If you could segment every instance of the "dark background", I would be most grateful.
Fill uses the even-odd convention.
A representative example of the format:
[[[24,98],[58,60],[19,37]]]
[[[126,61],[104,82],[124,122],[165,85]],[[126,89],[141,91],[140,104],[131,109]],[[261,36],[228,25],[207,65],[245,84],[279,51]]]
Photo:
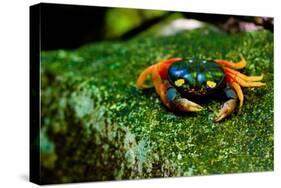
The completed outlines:
[[[273,18],[267,18],[243,16],[238,16],[214,14],[192,13],[186,13],[162,11],[145,10],[137,9],[127,9],[121,15],[120,12],[121,8],[111,8],[101,7],[53,4],[45,4],[43,3],[41,7],[41,24],[42,28],[41,45],[41,50],[69,49],[76,48],[86,43],[108,40],[126,40],[131,38],[151,27],[161,22],[174,14],[179,14],[184,18],[191,18],[209,23],[226,32],[233,33],[242,31],[241,30],[239,22],[247,22],[264,27],[266,29],[273,31]]]

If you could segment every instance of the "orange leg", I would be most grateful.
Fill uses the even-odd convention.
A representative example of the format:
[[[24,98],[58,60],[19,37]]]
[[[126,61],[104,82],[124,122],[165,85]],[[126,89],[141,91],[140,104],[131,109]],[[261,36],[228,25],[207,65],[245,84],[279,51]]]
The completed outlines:
[[[238,69],[241,68],[243,64],[246,65],[246,62],[242,56],[241,55],[241,60],[240,62],[235,64],[236,65],[230,64],[221,64],[228,67],[222,67],[224,68],[224,69],[227,80],[227,81],[232,88],[234,89],[237,94],[240,101],[240,108],[242,107],[244,99],[244,96],[241,87],[260,87],[266,85],[265,83],[259,82],[260,81],[263,79],[263,75],[259,76],[247,76],[237,71],[230,68],[227,68],[230,67]]]
[[[241,108],[243,104],[244,100],[244,96],[241,88],[239,84],[233,81],[234,82],[231,82],[229,83],[232,88],[234,88],[234,89],[236,92],[238,96],[240,103],[239,107]]]
[[[150,87],[144,84],[144,83],[147,77],[151,74],[152,74],[152,72],[154,68],[155,65],[152,65],[150,66],[143,71],[140,75],[137,80],[137,84],[136,82],[137,87],[143,89],[143,88],[147,88]]]
[[[227,80],[227,81],[230,85],[234,89],[238,96],[240,103],[240,108],[242,107],[244,99],[244,96],[242,91],[241,86],[244,87],[259,87],[265,85],[264,83],[258,82],[247,82],[237,76],[235,78],[235,76],[228,73],[226,75],[228,79]]]
[[[169,103],[166,97],[166,92],[167,88],[166,84],[163,83],[158,70],[159,64],[156,64],[153,70],[152,74],[152,78],[155,89],[157,93],[160,97],[161,101],[168,107],[170,107]]]
[[[238,72],[234,70],[228,69],[230,68],[225,68],[226,75],[243,87],[260,87],[266,85],[265,83],[259,82],[263,77],[264,76],[253,76],[249,77]]]
[[[219,59],[214,61],[217,63],[223,66],[232,68],[237,69],[243,69],[246,65],[246,61],[242,55],[241,56],[240,55],[241,59],[239,62],[235,63],[225,60]]]
[[[242,79],[238,77],[235,77],[234,79],[240,86],[245,87],[260,87],[266,85],[265,83],[259,82],[247,82]]]
[[[225,67],[224,70],[229,73],[235,76],[233,77],[237,77],[236,76],[244,80],[245,81],[261,81],[263,79],[263,75],[259,76],[247,76],[239,72],[229,68]]]

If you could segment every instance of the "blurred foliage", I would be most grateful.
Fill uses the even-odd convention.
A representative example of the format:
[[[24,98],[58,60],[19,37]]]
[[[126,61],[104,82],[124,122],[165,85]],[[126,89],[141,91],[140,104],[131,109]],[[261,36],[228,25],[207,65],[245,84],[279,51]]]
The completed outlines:
[[[127,32],[137,27],[142,25],[143,23],[156,17],[164,16],[162,15],[166,14],[166,11],[154,10],[152,10],[132,9],[120,8],[111,8],[107,10],[105,17],[105,28],[106,28],[105,32],[106,32],[105,36],[107,39],[120,37]]]
[[[263,30],[252,32],[243,32],[231,35],[205,27],[199,29],[167,37],[141,36],[128,41],[114,42],[105,42],[87,45],[72,51],[59,50],[50,52],[43,52],[41,58],[41,80],[42,114],[41,157],[53,155],[49,163],[42,163],[42,183],[63,183],[68,182],[147,178],[152,177],[184,176],[265,171],[273,171],[273,33]],[[135,82],[141,71],[158,60],[172,54],[176,57],[221,59],[220,58],[237,61],[241,52],[249,63],[243,72],[248,75],[255,75],[264,74],[264,80],[267,84],[265,88],[249,89],[243,89],[245,96],[245,103],[240,113],[236,112],[233,116],[218,124],[211,121],[224,101],[212,100],[206,105],[203,112],[178,115],[167,110],[161,103],[153,88],[144,91],[138,90],[135,86]]]

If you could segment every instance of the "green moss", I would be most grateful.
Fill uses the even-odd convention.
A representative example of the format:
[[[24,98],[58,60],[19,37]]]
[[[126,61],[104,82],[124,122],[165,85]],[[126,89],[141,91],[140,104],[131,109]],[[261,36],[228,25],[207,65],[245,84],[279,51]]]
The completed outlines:
[[[255,32],[230,35],[205,28],[168,37],[139,37],[126,42],[105,42],[88,45],[72,51],[61,50],[50,52],[43,52],[41,57],[42,93],[42,125],[49,139],[54,144],[56,159],[53,165],[42,168],[43,172],[42,176],[43,182],[51,183],[120,179],[132,179],[152,177],[181,176],[262,171],[273,171],[273,34],[263,30]],[[198,113],[192,113],[184,115],[177,115],[167,110],[161,103],[153,88],[143,91],[137,89],[135,83],[138,76],[143,69],[170,54],[176,57],[201,58],[238,60],[241,52],[249,63],[243,72],[249,75],[255,75],[264,74],[264,80],[267,84],[265,88],[251,89],[243,89],[245,96],[245,103],[241,111],[236,113],[221,123],[214,123],[212,119],[224,101],[214,100],[204,105],[206,110]]]

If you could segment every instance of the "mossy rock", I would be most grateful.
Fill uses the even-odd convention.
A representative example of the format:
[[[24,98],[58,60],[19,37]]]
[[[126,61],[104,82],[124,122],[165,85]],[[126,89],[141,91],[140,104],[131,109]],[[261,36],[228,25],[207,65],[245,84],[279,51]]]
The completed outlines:
[[[49,52],[43,52],[41,58],[41,70],[42,128],[44,132],[45,145],[52,149],[54,157],[50,156],[50,150],[46,151],[41,147],[42,159],[50,159],[51,161],[42,163],[42,180],[46,183],[54,183],[124,179],[133,179],[155,177],[204,175],[213,174],[266,171],[273,171],[273,34],[264,30],[253,32],[245,32],[231,35],[205,28],[181,33],[174,36],[165,37],[149,36],[141,36],[128,41],[104,42],[87,45],[75,50],[60,50]],[[141,71],[158,60],[164,58],[170,54],[177,57],[239,60],[239,54],[243,54],[248,63],[246,68],[242,72],[248,75],[257,75],[264,74],[265,88],[243,89],[245,96],[245,102],[243,108],[221,123],[212,122],[214,116],[224,101],[212,100],[208,103],[204,104],[205,110],[198,113],[179,115],[169,111],[161,103],[153,87],[143,91],[136,88],[135,83],[137,78]]]

